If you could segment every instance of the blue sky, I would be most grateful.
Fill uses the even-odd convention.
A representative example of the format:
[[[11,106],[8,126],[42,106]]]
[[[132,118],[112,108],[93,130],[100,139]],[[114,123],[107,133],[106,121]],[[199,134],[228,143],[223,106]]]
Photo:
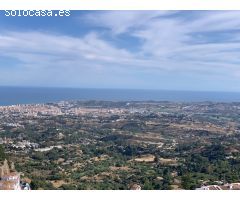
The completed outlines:
[[[71,11],[71,17],[5,17],[2,11],[0,17],[0,85],[18,86],[67,87],[92,88],[126,88],[149,89],[186,90],[217,91],[240,91],[240,11],[234,11]]]

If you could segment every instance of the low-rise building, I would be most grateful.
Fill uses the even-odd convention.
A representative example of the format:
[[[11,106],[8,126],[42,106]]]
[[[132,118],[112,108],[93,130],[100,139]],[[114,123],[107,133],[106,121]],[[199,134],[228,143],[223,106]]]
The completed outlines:
[[[10,168],[7,160],[5,160],[1,166],[0,164],[0,190],[20,190],[25,189],[30,190],[30,187],[28,183],[28,185],[24,185],[20,183],[20,173],[16,172],[13,163],[11,163],[11,167]]]
[[[12,172],[8,174],[1,177],[0,184],[0,190],[21,190],[20,181],[20,174],[16,172]]]
[[[220,185],[211,185],[203,186],[200,188],[195,189],[197,190],[240,190],[240,183],[226,183],[228,184]]]

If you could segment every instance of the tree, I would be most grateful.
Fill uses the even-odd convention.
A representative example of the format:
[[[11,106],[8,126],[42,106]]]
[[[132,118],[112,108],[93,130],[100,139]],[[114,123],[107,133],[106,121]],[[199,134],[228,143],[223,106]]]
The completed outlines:
[[[210,161],[223,160],[225,159],[226,155],[225,149],[223,145],[219,144],[214,144],[210,146],[205,149],[206,150],[202,152],[202,156],[207,157]]]
[[[199,185],[195,179],[189,174],[185,174],[187,175],[182,176],[182,187],[187,190],[192,190],[198,187]]]
[[[152,184],[149,180],[148,178],[144,178],[144,182],[143,189],[146,190],[153,190],[154,188]]]
[[[1,144],[0,146],[0,161],[2,161],[6,159],[7,157],[5,153],[4,148]]]

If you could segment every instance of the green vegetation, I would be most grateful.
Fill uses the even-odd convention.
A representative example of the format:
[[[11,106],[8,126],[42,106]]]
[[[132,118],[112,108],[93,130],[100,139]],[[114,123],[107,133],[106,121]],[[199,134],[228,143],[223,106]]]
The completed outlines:
[[[2,161],[6,159],[7,157],[5,153],[3,145],[0,145],[0,161]]]
[[[14,121],[19,122],[20,126],[14,127],[5,125],[1,127],[0,138],[6,137],[12,142],[0,146],[0,161],[5,159],[7,154],[15,163],[16,169],[24,174],[24,178],[31,180],[31,189],[63,189],[67,190],[102,189],[119,189],[124,190],[129,189],[132,184],[138,184],[144,190],[195,189],[205,184],[220,184],[236,182],[240,182],[240,147],[239,143],[240,135],[239,129],[240,125],[240,111],[236,109],[239,105],[235,103],[231,104],[209,103],[196,104],[160,102],[131,102],[131,107],[124,102],[103,102],[92,101],[88,102],[77,102],[69,103],[68,107],[76,109],[83,106],[85,114],[71,114],[26,116],[22,115],[18,116],[14,115]],[[37,143],[37,147],[15,148],[20,141],[29,141],[33,143]],[[2,124],[7,124],[8,118],[2,120]],[[57,107],[59,104],[49,104]],[[68,109],[61,106],[61,110]]]

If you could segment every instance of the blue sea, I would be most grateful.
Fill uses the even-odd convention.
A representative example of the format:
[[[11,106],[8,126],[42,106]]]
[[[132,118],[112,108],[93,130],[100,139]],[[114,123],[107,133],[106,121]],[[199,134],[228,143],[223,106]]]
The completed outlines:
[[[10,87],[0,87],[0,105],[30,104],[41,103],[45,103],[56,102],[66,100],[98,100],[121,101],[162,101],[185,102],[201,102],[205,101],[220,102],[240,102],[240,93],[228,92],[205,92],[183,91],[152,90],[109,89],[84,89],[62,88],[44,88]]]

